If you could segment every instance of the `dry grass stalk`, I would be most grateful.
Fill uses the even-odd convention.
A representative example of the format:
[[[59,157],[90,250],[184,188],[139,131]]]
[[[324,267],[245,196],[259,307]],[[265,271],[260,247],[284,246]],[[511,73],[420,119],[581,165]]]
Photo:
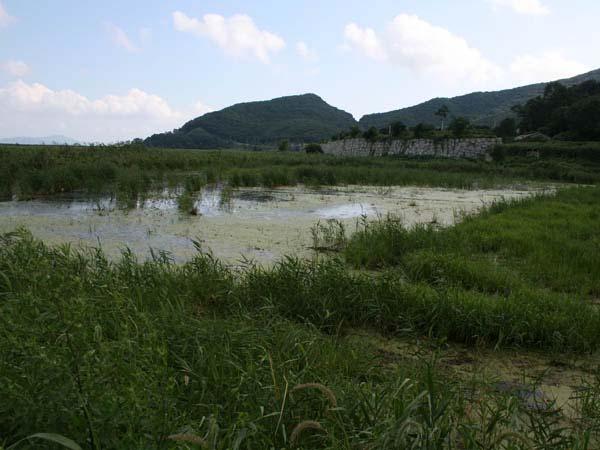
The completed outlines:
[[[319,422],[311,420],[306,420],[297,424],[293,430],[290,436],[290,442],[294,447],[297,442],[301,434],[306,430],[312,429],[313,430],[320,431],[326,433],[326,431]]]
[[[194,444],[204,448],[209,448],[205,440],[198,436],[190,433],[183,433],[181,434],[174,434],[167,437],[168,440],[179,442],[184,442]]]
[[[330,404],[330,409],[333,409],[337,407],[337,400],[333,391],[326,386],[322,384],[318,383],[306,383],[304,384],[300,384],[296,386],[292,389],[292,393],[300,390],[309,389],[316,389],[320,391],[328,400]]]

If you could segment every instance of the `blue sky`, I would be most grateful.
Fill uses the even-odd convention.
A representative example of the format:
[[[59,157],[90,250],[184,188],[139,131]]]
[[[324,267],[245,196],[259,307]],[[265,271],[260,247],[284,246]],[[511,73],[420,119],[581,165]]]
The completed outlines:
[[[205,0],[0,0],[0,137],[62,134],[86,141],[110,141],[141,136],[178,127],[187,120],[205,112],[239,102],[309,92],[317,93],[330,103],[352,113],[358,119],[361,115],[412,105],[436,96],[452,96],[478,90],[492,90],[565,77],[600,67],[600,58],[595,43],[600,42],[600,1],[587,0],[375,0],[369,2],[354,0],[261,1]]]

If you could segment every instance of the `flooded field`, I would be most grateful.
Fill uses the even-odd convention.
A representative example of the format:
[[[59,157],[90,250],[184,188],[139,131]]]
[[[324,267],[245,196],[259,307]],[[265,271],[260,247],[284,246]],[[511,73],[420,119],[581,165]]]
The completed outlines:
[[[231,264],[236,264],[246,260],[253,260],[261,264],[270,264],[284,255],[311,256],[311,229],[316,223],[333,219],[341,221],[350,235],[364,221],[391,214],[398,217],[408,226],[420,223],[434,223],[444,226],[453,224],[465,214],[473,214],[482,207],[497,201],[520,198],[549,191],[549,189],[525,187],[489,190],[454,190],[437,188],[348,186],[317,190],[300,187],[272,189],[239,189],[230,191],[219,188],[205,188],[193,201],[195,215],[184,213],[179,206],[177,192],[167,191],[157,193],[144,200],[139,200],[126,207],[110,197],[90,200],[70,196],[43,200],[0,202],[0,232],[6,232],[22,226],[26,227],[37,237],[50,244],[69,242],[78,246],[101,246],[110,257],[117,257],[124,247],[128,247],[142,259],[148,257],[151,249],[169,252],[176,261],[184,261],[196,252],[193,241],[200,242],[203,250],[212,251],[215,256]]]

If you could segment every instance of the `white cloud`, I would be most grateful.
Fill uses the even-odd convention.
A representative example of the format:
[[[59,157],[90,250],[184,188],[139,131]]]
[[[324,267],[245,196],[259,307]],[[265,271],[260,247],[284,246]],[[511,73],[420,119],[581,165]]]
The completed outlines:
[[[113,24],[107,23],[106,26],[107,31],[112,41],[116,46],[124,49],[129,52],[136,52],[140,50],[131,40],[128,36],[126,32],[117,26]]]
[[[346,43],[349,47],[376,61],[393,63],[413,70],[419,73],[433,74],[446,81],[455,81],[468,80],[474,82],[484,82],[498,78],[501,70],[494,64],[482,56],[479,50],[469,45],[465,39],[452,33],[444,28],[433,25],[421,19],[415,15],[400,14],[390,23],[384,31],[379,33],[370,28],[363,28],[353,23],[347,25],[344,32]]]
[[[549,8],[543,4],[541,0],[490,0],[495,8],[501,7],[505,7],[509,8],[518,14],[527,15],[548,15],[550,12]]]
[[[16,20],[15,19],[15,18],[10,15],[9,14],[4,7],[1,1],[0,2],[0,28],[7,26]]]
[[[540,55],[523,55],[516,58],[510,65],[509,70],[512,79],[517,83],[522,84],[526,84],[557,80],[574,76],[585,72],[591,70],[588,66],[566,57],[559,51],[548,51]]]
[[[240,58],[254,58],[264,63],[269,63],[271,55],[280,51],[285,47],[285,41],[278,35],[258,28],[251,17],[239,14],[226,18],[217,14],[205,14],[200,21],[176,10],[173,14],[174,27],[178,31],[192,34],[198,37],[207,38],[216,44],[228,54]]]
[[[304,60],[309,63],[313,63],[318,61],[318,55],[316,51],[308,47],[306,43],[300,40],[296,45],[296,51],[299,56]]]
[[[193,116],[196,117],[200,116],[212,111],[214,109],[209,106],[205,104],[200,100],[193,105],[193,106],[191,111]]]
[[[4,63],[0,64],[0,69],[12,77],[20,78],[24,77],[30,73],[30,69],[28,65],[21,61],[9,60]]]
[[[156,132],[180,126],[186,120],[199,114],[198,107],[202,105],[204,113],[209,108],[199,103],[185,112],[175,110],[162,98],[134,88],[123,95],[110,95],[94,100],[71,90],[53,90],[39,83],[29,84],[19,79],[0,89],[0,136],[11,136],[15,135],[34,136],[57,134],[62,134],[86,141],[110,141],[147,136]]]
[[[357,50],[363,53],[370,58],[379,61],[384,61],[388,59],[388,56],[385,48],[374,30],[370,28],[362,28],[354,23],[349,23],[345,28],[344,33],[348,46]]]

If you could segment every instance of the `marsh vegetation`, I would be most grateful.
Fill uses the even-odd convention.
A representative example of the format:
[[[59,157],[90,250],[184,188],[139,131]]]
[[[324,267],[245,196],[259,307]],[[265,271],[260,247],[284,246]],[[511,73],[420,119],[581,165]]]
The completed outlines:
[[[108,258],[101,248],[46,244],[23,229],[1,234],[0,247],[0,445],[7,447],[39,432],[58,433],[90,449],[159,448],[263,449],[267,448],[390,449],[595,449],[600,441],[600,375],[597,356],[600,324],[600,190],[596,187],[562,187],[552,195],[500,201],[448,228],[432,222],[409,227],[393,213],[362,222],[357,230],[323,219],[307,237],[322,254],[311,260],[290,255],[269,268],[254,264],[229,267],[197,243],[194,257],[176,264],[168,253],[156,251],[145,261],[124,247],[121,258]],[[116,168],[134,159],[150,185],[172,181],[190,195],[211,181],[199,174],[214,169],[214,181],[226,179],[235,188],[234,174],[253,173],[261,178],[272,170],[297,174],[301,167],[335,175],[336,184],[352,173],[364,181],[388,174],[392,181],[447,186],[459,179],[469,187],[496,172],[500,181],[515,180],[541,160],[514,159],[506,165],[471,161],[341,160],[315,155],[174,152],[171,163],[166,150],[144,155],[133,149],[98,149],[114,155]],[[42,193],[25,189],[30,158],[44,151],[37,149],[13,158],[11,192]],[[89,156],[80,149],[46,150],[49,174],[60,159],[66,172]],[[72,185],[74,190],[109,191],[123,185],[118,175],[91,188],[91,175]],[[18,448],[55,448],[51,442],[33,438],[21,442]],[[205,158],[225,159],[207,166]],[[77,152],[73,159],[65,158],[66,151]],[[95,163],[81,163],[93,172]],[[545,183],[557,177],[539,176]],[[499,369],[510,363],[513,371]]]
[[[553,151],[554,145],[529,144],[528,150],[515,151],[513,147],[500,147],[495,161],[452,159],[414,159],[393,157],[377,158],[340,158],[327,155],[286,152],[213,151],[148,149],[137,145],[106,147],[48,147],[0,146],[0,198],[9,199],[13,197],[25,199],[76,192],[92,195],[109,194],[124,200],[144,198],[147,192],[168,187],[184,187],[189,191],[197,191],[204,185],[217,183],[226,184],[232,187],[268,187],[304,185],[312,186],[359,185],[390,186],[425,186],[469,189],[494,187],[531,181],[546,182],[564,182],[590,184],[599,182],[598,159],[579,157],[599,153],[593,144],[562,144],[563,152]],[[532,151],[539,153],[539,158],[528,157]]]

